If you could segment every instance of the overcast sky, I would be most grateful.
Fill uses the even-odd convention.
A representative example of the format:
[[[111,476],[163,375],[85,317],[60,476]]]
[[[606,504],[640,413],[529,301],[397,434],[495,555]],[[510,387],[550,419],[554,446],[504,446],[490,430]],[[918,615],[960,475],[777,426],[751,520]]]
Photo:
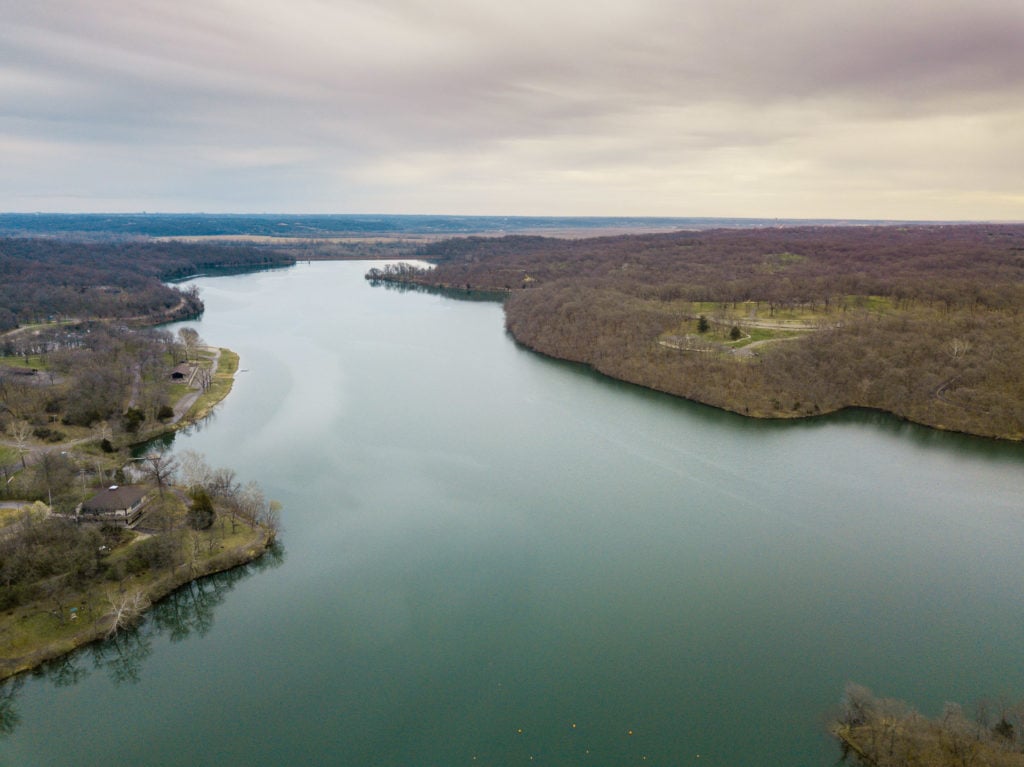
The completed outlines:
[[[362,212],[537,215],[640,215],[1024,220],[1024,0],[0,0],[0,211]]]

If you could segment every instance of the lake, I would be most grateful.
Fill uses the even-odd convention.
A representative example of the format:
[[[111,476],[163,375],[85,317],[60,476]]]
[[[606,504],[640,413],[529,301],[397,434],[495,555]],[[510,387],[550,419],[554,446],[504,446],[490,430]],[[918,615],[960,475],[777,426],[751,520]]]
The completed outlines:
[[[1022,447],[930,431],[882,415],[856,412],[804,422],[757,422],[626,385],[519,348],[504,331],[501,304],[368,286],[362,275],[372,264],[329,261],[256,274],[196,279],[208,311],[194,326],[206,341],[239,351],[242,365],[233,392],[203,427],[177,437],[174,448],[202,451],[213,466],[230,466],[284,504],[282,549],[253,567],[198,583],[160,606],[134,635],[84,650],[4,691],[17,720],[0,743],[0,764],[9,765],[480,765],[684,765],[828,767],[839,754],[823,726],[851,679],[935,715],[945,702],[1023,696],[1024,454]]]

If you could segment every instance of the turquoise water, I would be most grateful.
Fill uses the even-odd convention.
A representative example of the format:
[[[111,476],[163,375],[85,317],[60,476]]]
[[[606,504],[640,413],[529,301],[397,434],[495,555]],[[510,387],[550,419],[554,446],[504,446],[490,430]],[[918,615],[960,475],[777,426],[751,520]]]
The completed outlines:
[[[936,433],[873,414],[855,413],[802,423],[755,422],[625,385],[520,349],[504,332],[501,305],[369,287],[362,278],[367,263],[314,263],[282,271],[197,280],[208,311],[194,326],[207,341],[237,350],[243,358],[235,389],[207,424],[174,442],[259,483],[285,505],[283,549],[258,567],[201,583],[160,608],[135,636],[80,652],[45,673],[25,678],[9,703],[19,719],[0,744],[0,763],[7,765],[121,764],[154,765],[832,765],[839,752],[823,733],[823,721],[851,679],[935,713],[946,701],[1021,695],[1024,454],[1020,447]]]

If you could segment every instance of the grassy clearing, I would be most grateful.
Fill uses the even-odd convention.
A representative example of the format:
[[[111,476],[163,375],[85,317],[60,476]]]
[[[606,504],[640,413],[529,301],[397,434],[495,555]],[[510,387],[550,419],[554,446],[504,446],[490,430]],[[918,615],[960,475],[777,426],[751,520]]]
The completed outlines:
[[[728,344],[731,348],[738,349],[757,342],[781,340],[805,335],[806,332],[760,328],[744,328],[745,336],[737,341],[729,341]]]
[[[22,511],[20,508],[14,508],[4,507],[0,509],[0,529],[13,523],[20,518]]]
[[[844,312],[855,311],[883,314],[888,314],[898,311],[894,299],[880,296],[849,295],[834,298],[827,309],[820,303],[812,307],[774,305],[767,301],[723,302],[683,302],[680,310],[693,316],[704,315],[714,323],[733,323],[741,325],[745,322],[759,322],[814,324],[822,323],[829,324],[838,322]]]
[[[3,367],[44,370],[49,369],[42,355],[31,355],[27,357],[23,356],[5,356],[1,358]]]
[[[190,418],[199,419],[205,416],[213,407],[227,396],[233,386],[234,376],[239,366],[239,357],[237,353],[225,348],[221,348],[218,368],[209,388],[197,400],[189,414]]]

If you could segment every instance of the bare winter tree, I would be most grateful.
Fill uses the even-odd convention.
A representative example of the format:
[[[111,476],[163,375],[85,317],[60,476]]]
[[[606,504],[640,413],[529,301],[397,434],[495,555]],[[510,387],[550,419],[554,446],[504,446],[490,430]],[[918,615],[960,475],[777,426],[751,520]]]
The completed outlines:
[[[212,383],[212,372],[210,368],[206,367],[199,367],[196,372],[196,381],[201,390],[205,392],[209,389]]]
[[[139,588],[134,590],[108,593],[108,599],[111,609],[111,624],[106,636],[112,637],[122,630],[129,628],[137,622],[142,614],[149,606],[149,600]]]
[[[181,479],[188,488],[201,487],[205,489],[209,485],[212,474],[212,470],[206,461],[203,455],[193,450],[186,450],[180,454],[179,464]]]
[[[106,440],[110,441],[113,437],[113,431],[108,421],[103,420],[96,423],[93,427],[97,438],[99,441]]]
[[[26,468],[26,462],[25,455],[30,451],[29,441],[32,435],[32,428],[31,424],[25,421],[15,421],[11,427],[11,434],[21,458],[22,467]]]
[[[236,478],[236,473],[233,469],[225,468],[218,468],[211,472],[208,480],[207,489],[210,495],[216,499],[231,503],[239,493],[241,488]]]
[[[145,475],[157,485],[161,497],[163,497],[165,486],[173,483],[178,467],[178,460],[170,453],[165,451],[161,453],[154,452],[147,455],[143,460],[140,467]]]
[[[189,327],[183,327],[178,330],[178,338],[184,349],[186,360],[190,360],[195,359],[197,350],[203,343],[197,331]]]

